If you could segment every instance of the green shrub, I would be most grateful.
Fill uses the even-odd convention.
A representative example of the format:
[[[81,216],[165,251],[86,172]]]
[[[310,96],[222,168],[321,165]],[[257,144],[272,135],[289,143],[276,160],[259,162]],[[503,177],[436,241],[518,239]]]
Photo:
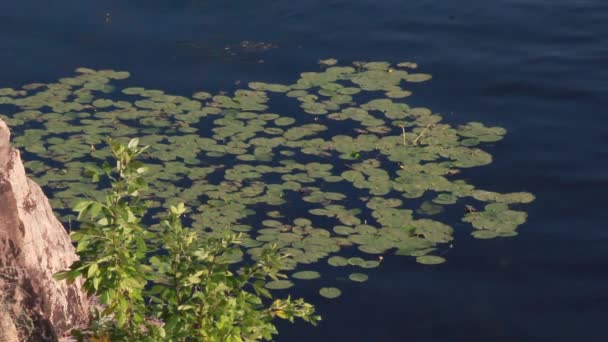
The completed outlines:
[[[269,278],[275,280],[286,277],[279,271],[283,259],[289,257],[280,253],[275,246],[266,249],[253,263],[237,268],[227,256],[239,248],[240,236],[233,234],[217,237],[205,236],[182,225],[182,215],[187,211],[183,203],[172,207],[162,220],[159,229],[153,230],[146,227],[142,221],[149,209],[141,194],[148,187],[145,179],[146,167],[137,158],[147,147],[138,147],[138,139],[133,139],[126,145],[110,139],[109,144],[116,162],[114,166],[106,161],[102,167],[86,170],[95,183],[106,177],[112,186],[102,201],[84,200],[77,203],[74,207],[82,227],[70,235],[76,243],[80,260],[72,265],[70,269],[56,274],[56,278],[74,281],[82,277],[87,295],[98,297],[101,305],[95,309],[89,328],[74,333],[81,340],[87,339],[121,341],[248,341],[269,340],[277,331],[273,321],[276,317],[292,321],[297,317],[315,325],[321,318],[314,314],[314,307],[301,299],[274,299],[264,285]]]

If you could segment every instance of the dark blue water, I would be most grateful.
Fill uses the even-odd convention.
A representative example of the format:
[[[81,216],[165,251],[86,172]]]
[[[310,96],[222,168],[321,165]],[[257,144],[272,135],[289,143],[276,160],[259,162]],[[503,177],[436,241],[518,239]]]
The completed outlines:
[[[357,60],[415,61],[435,79],[415,87],[411,103],[431,107],[451,122],[477,120],[509,129],[508,137],[489,149],[496,159],[492,165],[466,173],[469,180],[480,187],[498,191],[531,191],[538,200],[529,206],[530,222],[521,228],[519,237],[482,242],[468,237],[468,228],[455,224],[459,236],[446,264],[435,267],[417,265],[408,258],[387,258],[384,266],[371,272],[369,281],[363,285],[343,284],[344,294],[338,301],[315,300],[325,319],[320,327],[312,328],[304,324],[282,325],[279,341],[597,341],[608,341],[608,206],[608,2],[601,0],[478,0],[444,1],[432,0],[269,1],[139,0],[67,1],[4,0],[0,2],[0,87],[15,86],[34,81],[48,82],[71,73],[77,66],[131,70],[134,84],[186,94],[199,89],[213,90],[232,89],[236,81],[292,82],[302,70],[315,70],[319,58],[335,57],[347,63]],[[224,47],[246,40],[268,42],[280,47],[263,52],[233,54]],[[316,298],[316,287],[300,285],[298,294]],[[183,41],[196,43],[196,48],[179,45]]]

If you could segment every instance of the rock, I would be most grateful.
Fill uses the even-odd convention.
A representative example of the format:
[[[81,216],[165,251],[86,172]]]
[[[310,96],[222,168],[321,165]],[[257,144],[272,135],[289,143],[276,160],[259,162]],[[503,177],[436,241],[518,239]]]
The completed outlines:
[[[0,310],[0,342],[19,342],[19,334],[15,325],[15,323],[11,314],[7,308],[3,307]]]
[[[0,330],[0,341],[13,341],[15,328],[22,334],[30,330],[29,340],[38,341],[55,341],[73,328],[88,323],[88,302],[79,282],[69,284],[64,281],[56,281],[52,277],[56,272],[67,269],[78,258],[67,232],[54,215],[48,200],[39,186],[26,176],[19,151],[10,147],[10,132],[6,124],[0,119]]]

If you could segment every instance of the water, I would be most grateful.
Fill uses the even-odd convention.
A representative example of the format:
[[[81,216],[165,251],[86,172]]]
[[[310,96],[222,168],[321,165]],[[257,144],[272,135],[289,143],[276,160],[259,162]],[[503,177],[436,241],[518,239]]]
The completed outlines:
[[[499,191],[531,191],[538,200],[527,207],[530,217],[516,238],[481,242],[468,237],[468,228],[457,224],[456,244],[446,264],[436,267],[418,265],[408,258],[388,257],[383,267],[370,272],[370,281],[361,286],[345,282],[343,297],[336,301],[315,300],[326,320],[315,329],[302,324],[281,324],[279,341],[570,341],[574,339],[603,342],[608,335],[605,319],[608,314],[608,235],[605,199],[608,188],[608,29],[608,4],[599,0],[562,0],[432,1],[362,0],[340,1],[232,1],[107,0],[102,2],[10,0],[0,2],[0,88],[36,81],[49,82],[69,74],[78,66],[131,70],[133,84],[185,94],[202,89],[210,90],[233,89],[235,82],[257,81],[292,82],[302,70],[316,70],[318,58],[335,57],[345,62],[359,60],[417,61],[423,71],[435,75],[433,81],[415,86],[410,103],[429,106],[452,122],[480,121],[509,129],[507,138],[488,149],[496,161],[490,166],[468,171],[465,176],[481,188]],[[223,48],[246,40],[268,42],[280,46],[261,53],[239,53],[233,57]],[[298,294],[316,298],[316,287],[299,286]],[[179,41],[196,42],[201,48],[184,48]]]

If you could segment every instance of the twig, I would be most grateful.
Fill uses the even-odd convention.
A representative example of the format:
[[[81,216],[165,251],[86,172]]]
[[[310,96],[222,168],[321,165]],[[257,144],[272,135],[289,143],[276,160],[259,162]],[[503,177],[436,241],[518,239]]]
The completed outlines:
[[[423,136],[428,130],[432,125],[431,123],[429,124],[428,124],[413,142],[414,145],[416,145],[420,138],[424,137]]]
[[[403,145],[406,146],[406,135],[404,126],[400,126],[402,130],[403,141]]]

